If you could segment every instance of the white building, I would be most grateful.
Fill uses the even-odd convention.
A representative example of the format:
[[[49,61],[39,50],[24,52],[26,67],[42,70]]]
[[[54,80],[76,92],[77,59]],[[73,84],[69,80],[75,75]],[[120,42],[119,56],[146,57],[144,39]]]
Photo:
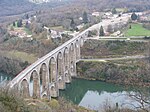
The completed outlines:
[[[98,12],[94,12],[93,11],[92,16],[99,17],[100,15],[100,13]]]

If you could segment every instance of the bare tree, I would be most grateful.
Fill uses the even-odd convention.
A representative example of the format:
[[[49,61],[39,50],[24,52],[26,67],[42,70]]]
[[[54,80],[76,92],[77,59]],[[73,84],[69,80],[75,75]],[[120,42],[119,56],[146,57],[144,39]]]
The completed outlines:
[[[131,92],[129,93],[129,97],[133,99],[139,103],[139,105],[134,107],[137,108],[135,109],[142,110],[144,112],[149,112],[150,110],[150,95],[149,88],[137,87],[139,88],[135,87],[135,93]],[[150,41],[149,41],[146,46],[146,57],[147,57],[144,61],[143,59],[144,64],[143,66],[145,67],[144,70],[140,69],[138,69],[137,74],[139,76],[141,76],[144,81],[139,82],[144,84],[141,85],[146,85],[143,83],[150,83],[149,80],[150,82]],[[134,87],[134,81],[132,82],[133,84]]]

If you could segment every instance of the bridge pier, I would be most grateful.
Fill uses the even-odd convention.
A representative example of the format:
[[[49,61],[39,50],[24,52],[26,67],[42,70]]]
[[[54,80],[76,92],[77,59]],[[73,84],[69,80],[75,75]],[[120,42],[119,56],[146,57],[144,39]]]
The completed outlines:
[[[57,83],[53,83],[52,85],[51,83],[50,90],[50,96],[54,98],[57,98],[59,95],[59,91]]]
[[[65,83],[71,83],[71,75],[69,73],[65,73]]]
[[[64,76],[62,76],[58,78],[58,87],[61,91],[62,90],[66,88],[65,83]]]

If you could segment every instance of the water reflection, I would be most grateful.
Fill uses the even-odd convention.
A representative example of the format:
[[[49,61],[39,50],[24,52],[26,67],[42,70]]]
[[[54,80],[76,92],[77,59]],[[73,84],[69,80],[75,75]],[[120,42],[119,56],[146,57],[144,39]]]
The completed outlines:
[[[113,107],[117,103],[119,107],[128,107],[133,109],[135,105],[136,106],[137,106],[141,105],[133,99],[132,100],[129,96],[128,98],[128,92],[135,94],[135,92],[132,92],[132,89],[130,90],[125,89],[125,87],[118,85],[108,83],[97,81],[91,81],[78,79],[74,79],[71,83],[72,84],[67,84],[66,88],[65,90],[60,92],[60,96],[62,96],[69,100],[70,100],[74,103],[79,105],[85,107],[95,110],[97,110],[103,108],[105,104],[107,104]],[[12,80],[13,77],[12,77],[9,75],[2,73],[0,73],[0,85],[1,83],[2,85],[3,81]],[[33,78],[32,80],[31,78],[29,87],[30,95],[31,97],[33,94]],[[40,84],[41,88],[40,88],[42,92],[42,87]],[[146,105],[149,106],[150,109],[150,105]]]
[[[92,109],[92,110],[96,110],[103,109],[105,104],[106,105],[107,105],[111,107],[115,107],[115,104],[119,104],[117,105],[121,108],[125,107],[129,107],[133,109],[135,108],[131,106],[133,105],[136,106],[137,106],[140,104],[134,100],[129,98],[128,95],[129,94],[125,91],[121,92],[117,92],[111,93],[105,91],[100,94],[96,91],[87,91],[87,92],[84,96],[80,103],[78,104],[81,106]]]
[[[104,106],[104,105],[108,105],[111,107],[115,107],[117,103],[120,108],[125,107],[132,108],[132,109],[136,108],[133,106],[139,106],[139,103],[135,101],[136,100],[130,98],[128,95],[129,92],[133,94],[136,93],[129,90],[125,89],[125,87],[119,85],[111,84],[103,82],[97,81],[90,81],[78,79],[74,79],[72,83],[69,85],[67,85],[67,87],[65,91],[61,91],[60,94],[62,96],[69,100],[70,100],[74,103],[87,108],[94,110],[99,110],[105,107]]]

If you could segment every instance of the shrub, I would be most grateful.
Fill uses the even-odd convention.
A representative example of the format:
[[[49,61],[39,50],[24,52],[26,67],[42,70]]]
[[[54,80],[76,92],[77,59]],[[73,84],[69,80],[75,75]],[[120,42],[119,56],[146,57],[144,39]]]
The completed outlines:
[[[15,92],[11,91],[9,91],[9,90],[5,88],[4,90],[4,88],[0,88],[0,108],[1,112],[31,112],[30,108],[29,108],[22,98],[18,96]]]

